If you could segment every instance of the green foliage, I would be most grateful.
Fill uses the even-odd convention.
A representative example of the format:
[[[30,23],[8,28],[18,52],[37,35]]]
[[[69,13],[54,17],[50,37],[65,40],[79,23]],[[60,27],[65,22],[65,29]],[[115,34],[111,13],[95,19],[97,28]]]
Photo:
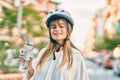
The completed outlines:
[[[12,55],[13,53],[12,57],[13,55],[13,59],[18,59],[19,57],[19,50],[15,48],[15,44],[14,46],[13,43],[8,41],[0,41],[0,68],[2,71],[2,73],[12,73],[17,72],[18,64],[14,64],[17,65],[12,67],[5,65],[5,60],[6,60],[8,56],[6,51],[10,48],[12,48],[10,49],[14,48],[16,49],[12,50]],[[9,61],[11,61],[10,59]]]
[[[27,30],[28,33],[26,34],[31,34],[33,37],[42,36],[45,34],[46,30],[46,28],[42,27],[41,27],[39,32],[36,32],[32,31],[33,27],[36,26],[41,26],[42,17],[41,16],[39,13],[40,12],[35,11],[32,7],[33,6],[28,5],[30,6],[27,6],[23,7],[22,22],[22,28],[28,29]],[[4,41],[0,41],[0,68],[3,72],[4,73],[16,72],[18,68],[14,68],[4,65],[4,62],[7,57],[6,50],[10,48],[13,49],[14,49],[12,55],[13,53],[12,58],[17,59],[19,58],[19,51],[17,46],[14,42]],[[11,29],[16,26],[17,22],[17,15],[18,13],[17,8],[14,7],[13,9],[10,9],[3,7],[3,10],[4,16],[3,16],[1,21],[0,22],[0,29],[5,28],[7,27],[9,30],[9,32],[12,31]],[[37,48],[41,49],[46,46],[47,43],[43,43],[45,42],[41,43],[40,46],[39,44]],[[8,36],[12,36],[11,34]]]
[[[111,50],[115,48],[119,43],[120,45],[120,36],[119,38],[116,34],[112,39],[110,39],[106,37],[104,38],[106,46],[106,49],[110,49]]]
[[[23,19],[25,19],[27,15],[28,16],[32,16],[32,18],[37,20],[41,20],[41,17],[38,12],[34,9],[33,8],[33,7],[29,5],[30,6],[27,6],[23,7]]]
[[[12,46],[13,43],[9,41],[2,41],[4,40],[0,41],[0,50],[3,51],[9,48],[10,46],[12,49],[13,45]]]
[[[13,52],[13,57],[14,59],[18,59],[19,57],[19,53],[20,55],[19,50],[20,49],[14,49]]]
[[[101,37],[96,37],[96,40],[94,46],[95,46],[95,50],[103,50],[101,49],[113,50],[119,43],[120,45],[120,33],[116,33],[113,37],[114,38],[109,38],[105,36],[106,37],[103,37],[99,38]]]
[[[31,7],[33,6],[28,5],[30,6],[27,6],[23,7],[23,21],[25,22],[22,23],[22,27],[25,27],[26,28],[28,32],[30,32],[32,28],[33,27],[40,24],[42,19],[42,18],[38,12]]]
[[[103,50],[101,49],[105,48],[104,41],[104,39],[100,37],[96,37],[96,39],[94,45],[96,50]]]
[[[34,34],[32,35],[36,37],[39,36],[44,36],[47,30],[46,28],[42,27],[38,30],[40,31],[32,31],[30,32]]]
[[[42,43],[38,44],[38,49],[40,50],[45,47],[46,47],[47,43],[45,42],[40,42]]]
[[[0,61],[2,64],[3,65],[4,65],[4,61],[7,57],[7,55],[5,51],[10,47],[12,48],[12,44],[11,46],[12,43],[7,41],[0,41]]]
[[[8,73],[9,71],[9,67],[4,65],[2,65],[1,67],[0,65],[0,69],[1,69],[3,73]]]
[[[15,8],[11,10],[7,8],[3,7],[4,16],[2,17],[2,21],[0,23],[0,28],[5,28],[3,27],[9,26],[9,28],[15,27],[14,26],[16,23],[16,17],[17,15],[16,8]]]
[[[4,65],[4,61],[7,57],[7,54],[4,52],[0,52],[0,61],[2,64],[0,66],[3,65]]]
[[[26,27],[30,33],[30,30],[28,29],[32,29],[29,27],[32,27],[36,25],[40,25],[42,18],[38,12],[31,7],[33,6],[28,5],[30,6],[27,6],[23,7],[22,20],[23,20],[22,23],[22,27]],[[4,27],[8,26],[9,29],[13,28],[16,24],[17,22],[17,13],[18,15],[17,11],[18,13],[17,8],[14,7],[13,9],[10,9],[3,7],[4,16],[2,17],[2,21],[0,23],[0,28],[4,28]]]
[[[37,47],[39,51],[44,48],[46,47],[47,43],[46,42],[42,42],[35,47]],[[38,53],[33,54],[34,57],[37,57],[38,55]]]

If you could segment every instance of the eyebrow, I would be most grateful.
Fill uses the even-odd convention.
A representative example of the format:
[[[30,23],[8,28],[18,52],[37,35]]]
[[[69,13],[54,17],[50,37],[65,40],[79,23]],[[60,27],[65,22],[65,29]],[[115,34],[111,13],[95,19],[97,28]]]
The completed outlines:
[[[59,25],[66,25],[63,23],[56,23]],[[55,23],[51,23],[50,26],[56,25],[55,24]]]

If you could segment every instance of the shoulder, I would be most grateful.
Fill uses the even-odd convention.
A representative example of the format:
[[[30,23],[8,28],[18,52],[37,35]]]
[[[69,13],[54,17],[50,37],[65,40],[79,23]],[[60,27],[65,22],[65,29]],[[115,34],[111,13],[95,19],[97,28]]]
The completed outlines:
[[[74,48],[72,48],[73,54],[80,54],[80,51]]]
[[[38,57],[42,56],[42,55],[46,50],[46,48],[44,48],[40,50],[38,54]]]
[[[77,69],[80,68],[80,67],[85,65],[85,59],[80,50],[78,50],[74,48],[72,48],[73,54],[73,65],[78,67],[77,68]]]
[[[72,49],[73,55],[81,55],[82,57],[82,52],[80,50],[73,48]]]
[[[76,59],[83,59],[83,56],[80,50],[73,48],[72,49],[73,53],[73,57]]]

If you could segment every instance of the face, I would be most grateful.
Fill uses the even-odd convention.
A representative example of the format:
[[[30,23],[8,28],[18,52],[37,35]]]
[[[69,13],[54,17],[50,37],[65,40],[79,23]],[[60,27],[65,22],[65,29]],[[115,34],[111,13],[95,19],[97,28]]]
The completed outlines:
[[[52,39],[53,39],[58,43],[62,44],[64,40],[67,36],[67,33],[65,20],[61,19],[57,19],[59,20],[51,21],[50,26],[50,31]]]

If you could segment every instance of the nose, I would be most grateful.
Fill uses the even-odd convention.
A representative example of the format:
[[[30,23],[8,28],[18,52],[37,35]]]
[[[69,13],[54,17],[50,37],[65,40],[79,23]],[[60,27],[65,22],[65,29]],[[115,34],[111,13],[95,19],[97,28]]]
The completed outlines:
[[[55,30],[57,31],[61,29],[60,28],[58,25]]]
[[[57,33],[61,31],[59,26],[58,26],[54,29],[54,33]]]

